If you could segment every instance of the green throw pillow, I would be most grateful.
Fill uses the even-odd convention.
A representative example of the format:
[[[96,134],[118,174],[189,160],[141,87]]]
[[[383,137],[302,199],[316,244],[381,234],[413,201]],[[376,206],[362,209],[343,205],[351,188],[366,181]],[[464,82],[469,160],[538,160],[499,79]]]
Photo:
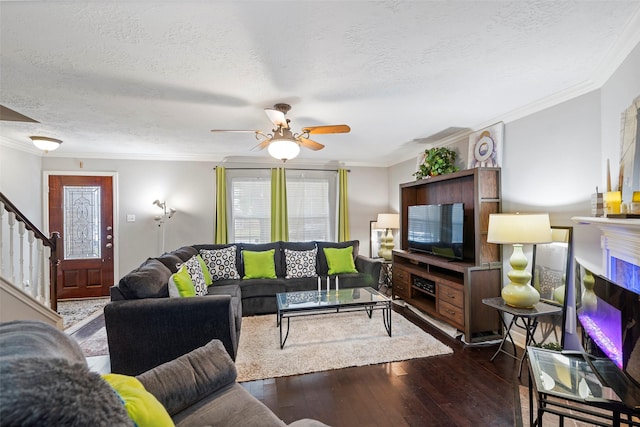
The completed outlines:
[[[129,416],[136,426],[141,427],[155,427],[174,426],[173,421],[164,407],[154,396],[145,389],[143,385],[137,378],[130,376],[118,374],[103,374],[102,377],[116,392],[121,398]]]
[[[204,260],[201,255],[197,255],[197,258],[200,264],[204,277],[206,285],[209,286],[213,283],[213,280],[208,268]]]
[[[181,297],[191,297],[196,296],[195,288],[191,278],[185,265],[183,264],[178,271],[172,275],[169,280],[169,290],[170,296]],[[175,294],[177,290],[177,295]]]
[[[275,253],[275,249],[257,252],[253,251],[242,250],[242,254],[244,262],[244,275],[243,279],[251,279],[264,278],[275,279],[276,277],[274,257]]]
[[[353,246],[349,246],[345,248],[323,248],[324,253],[327,261],[328,269],[328,274],[332,275],[344,273],[357,273],[353,258]]]

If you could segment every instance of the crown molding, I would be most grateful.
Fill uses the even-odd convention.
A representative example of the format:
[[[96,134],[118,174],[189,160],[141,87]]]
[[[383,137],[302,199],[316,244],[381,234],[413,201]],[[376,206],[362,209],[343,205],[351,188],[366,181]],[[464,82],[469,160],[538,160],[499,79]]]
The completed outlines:
[[[602,87],[621,65],[636,46],[640,45],[640,8],[638,8],[635,13],[631,15],[623,31],[617,40],[598,66],[593,72],[592,79],[598,87]]]
[[[32,143],[18,142],[14,141],[0,135],[0,146],[4,146],[20,151],[35,155],[42,157],[44,154],[44,152],[35,147]]]

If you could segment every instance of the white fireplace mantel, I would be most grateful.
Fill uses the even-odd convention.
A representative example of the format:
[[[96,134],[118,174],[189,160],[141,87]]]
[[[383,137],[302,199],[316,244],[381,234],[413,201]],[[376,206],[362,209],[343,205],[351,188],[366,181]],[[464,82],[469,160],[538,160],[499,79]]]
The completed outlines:
[[[611,258],[616,258],[640,267],[640,219],[624,219],[600,217],[573,217],[572,221],[581,224],[592,225],[596,226],[601,230],[602,236],[601,242],[603,259],[603,264],[606,276],[610,278],[611,268]]]

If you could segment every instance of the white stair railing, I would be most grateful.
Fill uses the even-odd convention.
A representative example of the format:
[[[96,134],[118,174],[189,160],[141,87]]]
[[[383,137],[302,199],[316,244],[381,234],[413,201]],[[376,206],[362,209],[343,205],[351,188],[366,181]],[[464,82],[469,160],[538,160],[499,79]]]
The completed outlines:
[[[10,279],[11,284],[29,295],[34,299],[57,312],[57,300],[55,291],[57,280],[57,269],[59,262],[57,251],[59,233],[54,232],[49,239],[23,215],[4,195],[0,192],[0,276]],[[28,244],[25,244],[25,234],[26,238]],[[8,259],[4,256],[8,254]]]

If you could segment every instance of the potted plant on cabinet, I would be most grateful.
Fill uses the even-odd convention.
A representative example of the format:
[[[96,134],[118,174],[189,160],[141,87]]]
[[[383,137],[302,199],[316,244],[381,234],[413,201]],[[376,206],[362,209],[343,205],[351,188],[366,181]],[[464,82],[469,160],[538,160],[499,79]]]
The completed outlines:
[[[418,180],[432,176],[442,175],[458,171],[460,169],[454,164],[458,153],[445,147],[435,147],[437,148],[426,149],[424,153],[424,159],[417,172],[413,174],[416,178]]]

